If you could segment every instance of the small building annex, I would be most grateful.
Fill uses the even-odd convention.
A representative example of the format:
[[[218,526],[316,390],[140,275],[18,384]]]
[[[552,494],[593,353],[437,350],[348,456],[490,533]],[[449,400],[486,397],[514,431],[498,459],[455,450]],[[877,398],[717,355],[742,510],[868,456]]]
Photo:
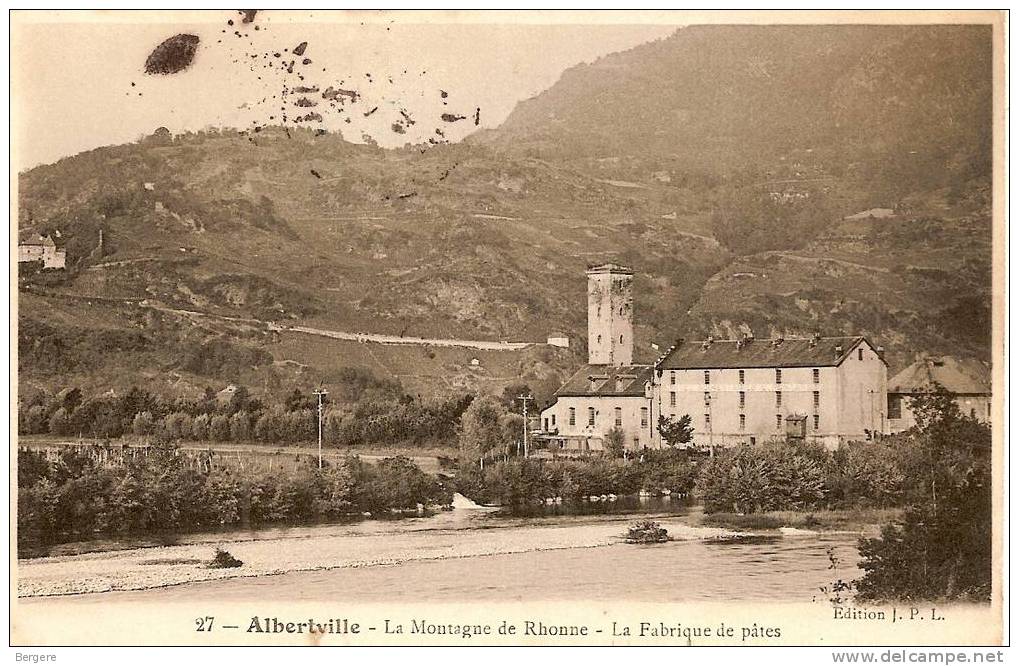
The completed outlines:
[[[934,391],[937,386],[954,395],[955,402],[962,414],[986,423],[991,423],[992,397],[992,388],[990,368],[986,364],[976,360],[964,360],[949,356],[922,357],[890,379],[888,383],[887,405],[889,433],[901,432],[913,427],[916,423],[910,404],[912,399],[922,394]]]

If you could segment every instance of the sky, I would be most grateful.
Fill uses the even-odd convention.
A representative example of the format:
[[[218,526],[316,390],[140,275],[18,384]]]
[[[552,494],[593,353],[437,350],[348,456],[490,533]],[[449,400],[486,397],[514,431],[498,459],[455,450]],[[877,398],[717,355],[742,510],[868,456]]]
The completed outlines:
[[[236,11],[35,14],[17,17],[12,30],[12,100],[15,166],[19,171],[100,146],[133,141],[163,125],[174,133],[214,126],[249,128],[279,122],[285,109],[291,122],[296,114],[313,111],[323,116],[322,122],[306,121],[305,126],[343,132],[347,140],[360,141],[365,134],[387,147],[428,140],[457,140],[476,129],[497,127],[518,103],[552,86],[566,68],[673,34],[677,26],[658,23],[612,25],[597,17],[590,24],[508,21],[498,15],[447,13],[429,16],[419,13],[310,13],[260,12],[246,25]],[[155,46],[178,33],[196,34],[200,41],[192,66],[174,75],[145,74],[146,59]],[[294,108],[296,85],[325,90],[329,86],[358,91],[358,103],[329,105],[318,93],[305,95],[314,107]],[[301,58],[289,54],[301,41],[309,43]],[[293,73],[284,69],[288,58],[299,61]],[[442,121],[443,112],[464,120]]]

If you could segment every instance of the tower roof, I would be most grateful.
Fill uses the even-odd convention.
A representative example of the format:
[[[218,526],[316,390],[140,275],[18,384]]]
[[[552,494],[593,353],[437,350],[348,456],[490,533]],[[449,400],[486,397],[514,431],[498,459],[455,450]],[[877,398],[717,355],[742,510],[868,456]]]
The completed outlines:
[[[606,263],[602,264],[594,265],[589,266],[586,272],[588,275],[595,274],[609,273],[620,274],[633,275],[633,271],[631,268],[615,263]]]

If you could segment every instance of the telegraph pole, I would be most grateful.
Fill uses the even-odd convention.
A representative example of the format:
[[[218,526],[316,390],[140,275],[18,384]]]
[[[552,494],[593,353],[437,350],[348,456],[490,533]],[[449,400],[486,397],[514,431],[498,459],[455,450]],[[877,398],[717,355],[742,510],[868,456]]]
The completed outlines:
[[[322,470],[322,451],[323,429],[323,397],[329,394],[325,389],[319,388],[312,393],[317,396],[318,400],[318,469]]]
[[[527,416],[528,412],[527,405],[529,400],[533,400],[533,396],[529,395],[520,395],[516,397],[521,400],[523,404],[523,416],[524,420],[523,429],[523,435],[524,457],[526,460],[529,451],[528,446],[528,423]]]

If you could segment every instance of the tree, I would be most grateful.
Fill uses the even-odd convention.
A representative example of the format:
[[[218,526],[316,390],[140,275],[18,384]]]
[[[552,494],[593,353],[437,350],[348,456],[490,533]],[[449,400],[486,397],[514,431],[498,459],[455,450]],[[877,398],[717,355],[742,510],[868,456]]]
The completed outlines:
[[[459,436],[460,451],[463,458],[462,462],[482,461],[493,451],[498,450],[503,442],[503,432],[500,428],[500,422],[506,412],[502,405],[490,395],[482,395],[475,399],[464,412],[461,418],[461,426]]]
[[[962,415],[950,395],[938,386],[933,391],[917,396],[912,405],[919,425],[910,432],[900,466],[907,482],[905,489],[907,507],[901,524],[886,525],[877,539],[862,539],[860,543],[861,568],[867,573],[856,583],[860,599],[869,600],[990,600],[992,551],[992,487],[990,457],[991,431],[986,425]]]
[[[152,434],[154,429],[155,421],[151,412],[145,411],[136,414],[133,419],[132,424],[132,432],[138,436],[144,436]]]
[[[68,435],[72,434],[72,425],[67,411],[64,407],[60,407],[52,414],[49,420],[49,432],[58,435]]]
[[[691,417],[688,414],[678,418],[660,415],[658,422],[658,431],[665,443],[670,446],[675,446],[688,443],[692,440],[693,434],[693,430]]]
[[[615,427],[607,432],[603,442],[604,449],[612,458],[623,458],[625,451],[625,433],[620,427]]]
[[[250,441],[252,438],[251,417],[249,413],[245,411],[238,411],[231,416],[229,422],[230,436],[230,440],[236,442]]]
[[[214,441],[228,441],[230,438],[230,418],[222,414],[217,414],[212,417],[209,424],[209,440]]]
[[[31,406],[26,409],[23,408],[19,410],[18,432],[23,435],[43,433],[47,431],[48,427],[44,406],[36,404]]]

